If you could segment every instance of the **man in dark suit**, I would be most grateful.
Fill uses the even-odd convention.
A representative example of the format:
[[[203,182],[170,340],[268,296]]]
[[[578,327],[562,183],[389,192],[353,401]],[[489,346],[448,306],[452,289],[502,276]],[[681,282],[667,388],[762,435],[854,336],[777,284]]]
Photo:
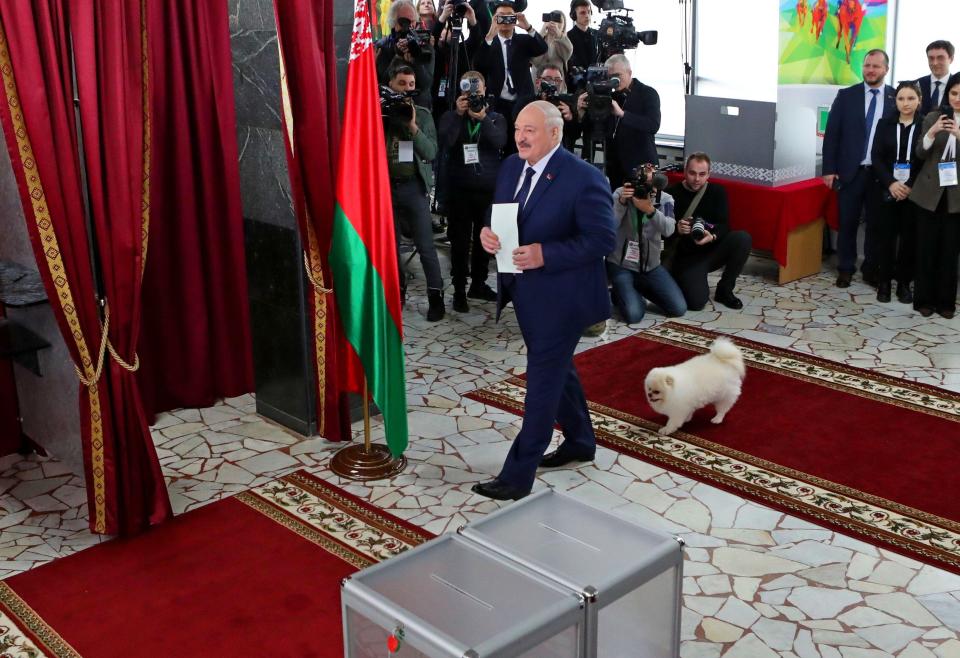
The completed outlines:
[[[567,35],[573,47],[573,51],[567,63],[568,72],[575,67],[586,70],[590,66],[598,64],[599,50],[599,37],[596,29],[590,27],[592,16],[592,3],[588,0],[571,0],[570,14],[573,24]],[[568,75],[567,85],[573,89],[574,84],[572,77]]]
[[[509,157],[500,168],[494,203],[518,203],[519,247],[512,252],[513,262],[521,273],[498,275],[498,312],[512,300],[527,350],[527,387],[523,424],[496,479],[473,486],[474,493],[501,500],[522,498],[530,492],[538,466],[555,467],[574,461],[588,461],[594,458],[595,437],[581,386],[572,359],[583,329],[609,317],[610,306],[603,261],[616,244],[611,195],[601,172],[561,147],[563,123],[559,110],[548,102],[538,100],[524,108],[517,117],[516,141],[519,154]],[[481,244],[492,255],[501,249],[498,236],[487,226],[481,232]],[[544,457],[556,422],[561,426],[564,440],[556,451]]]
[[[837,288],[849,287],[857,260],[857,234],[861,212],[866,217],[864,260],[861,269],[865,282],[875,285],[879,274],[874,234],[874,221],[883,195],[871,169],[871,149],[877,123],[883,118],[898,117],[894,89],[883,82],[889,67],[889,58],[883,50],[875,49],[868,52],[863,62],[862,75],[864,82],[839,90],[831,108],[824,137],[822,178],[825,186],[838,188],[839,220]]]
[[[530,72],[530,60],[547,52],[547,44],[541,35],[535,31],[523,13],[516,13],[513,3],[505,2],[497,5],[486,37],[479,43],[475,58],[475,68],[483,74],[486,80],[488,92],[495,97],[494,110],[508,119],[508,136],[513,133],[512,119],[516,114],[515,107],[524,104],[535,96],[533,82]],[[517,27],[524,30],[529,34],[516,34]],[[510,142],[507,150],[512,152],[514,145]]]
[[[926,114],[937,108],[943,103],[945,90],[951,77],[950,67],[954,59],[955,49],[951,42],[944,40],[937,40],[932,42],[927,46],[926,53],[931,74],[917,79],[921,89],[921,104],[919,110],[919,120],[922,121]]]
[[[648,163],[658,165],[658,155],[654,139],[661,123],[660,99],[656,90],[633,78],[629,61],[622,53],[610,57],[605,63],[609,78],[618,78],[620,83],[611,103],[611,114],[607,121],[605,149],[606,171],[612,190],[620,187],[635,167]]]

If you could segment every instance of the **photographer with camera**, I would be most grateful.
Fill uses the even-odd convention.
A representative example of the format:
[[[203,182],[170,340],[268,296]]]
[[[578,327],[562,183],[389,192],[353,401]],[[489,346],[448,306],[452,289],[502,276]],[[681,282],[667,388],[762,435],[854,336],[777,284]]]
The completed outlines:
[[[483,74],[487,82],[487,90],[496,97],[494,109],[509,120],[508,134],[513,133],[513,118],[516,114],[516,107],[521,106],[534,97],[533,79],[530,73],[531,59],[547,52],[547,43],[540,34],[535,31],[523,13],[518,13],[512,2],[502,2],[496,5],[492,22],[486,35],[479,45],[475,60],[476,69]],[[524,30],[529,34],[516,34],[516,26]],[[516,146],[510,141],[506,149],[511,152]],[[521,9],[525,8],[526,0],[518,0]]]
[[[567,63],[573,51],[573,46],[565,32],[566,20],[564,14],[558,10],[542,14],[543,23],[540,33],[549,47],[546,53],[532,59],[531,64],[534,70],[546,62],[559,62],[565,76]]]
[[[483,0],[445,0],[441,5],[441,11],[433,28],[433,34],[436,44],[436,62],[434,80],[435,111],[439,117],[453,107],[457,94],[456,84],[470,67],[470,63],[480,43],[482,34],[489,28],[489,19]],[[469,37],[464,41],[462,37],[464,20],[469,28]],[[483,25],[478,15],[479,8],[481,17],[485,18],[487,24]]]
[[[381,112],[384,118],[384,127],[400,273],[401,293],[401,305],[406,301],[406,277],[398,250],[401,234],[412,235],[426,279],[429,305],[427,320],[432,322],[442,319],[446,313],[442,294],[443,280],[433,237],[428,195],[433,183],[433,175],[430,162],[437,156],[437,136],[430,110],[415,105],[412,98],[417,90],[413,68],[403,65],[394,69],[387,87],[381,87]]]
[[[733,309],[740,309],[744,305],[733,293],[736,282],[749,255],[752,243],[750,235],[744,231],[729,231],[727,195],[724,188],[716,183],[709,184],[711,160],[706,153],[696,152],[688,157],[685,164],[683,181],[669,186],[666,190],[674,199],[675,215],[682,218],[677,223],[677,234],[668,241],[665,251],[670,254],[663,259],[669,263],[668,268],[682,291],[689,310],[698,311],[703,309],[709,298],[708,273],[724,268],[716,289],[714,301]]]
[[[487,285],[489,256],[481,245],[479,236],[492,201],[501,159],[501,152],[507,141],[506,118],[489,108],[483,76],[475,71],[468,71],[461,77],[460,84],[461,94],[457,99],[455,109],[448,111],[442,116],[439,127],[440,147],[450,155],[447,165],[447,179],[457,190],[447,198],[448,222],[447,233],[451,247],[451,272],[454,290],[453,309],[458,312],[469,312],[468,298],[495,302],[497,293]],[[466,289],[468,265],[471,282],[470,289]]]
[[[610,113],[606,123],[604,154],[607,175],[613,188],[626,178],[628,174],[643,163],[658,163],[658,155],[655,143],[655,137],[661,123],[660,98],[656,90],[633,78],[629,60],[622,54],[610,56],[605,65],[609,78],[618,80],[619,84],[610,95]]]
[[[577,110],[577,97],[567,93],[566,83],[559,62],[545,61],[537,67],[536,72],[535,87],[538,99],[547,101],[556,106],[564,120],[562,144],[565,148],[572,152],[576,141],[582,132],[580,122],[583,112]]]
[[[434,71],[434,52],[430,31],[416,27],[419,23],[420,17],[416,6],[409,0],[395,0],[390,6],[388,14],[388,22],[391,28],[390,34],[376,42],[376,67],[378,79],[381,84],[388,84],[393,70],[398,66],[405,65],[413,68],[416,78],[417,94],[415,98],[416,104],[428,108],[432,107],[432,90]]]
[[[607,274],[613,288],[613,300],[626,324],[640,322],[644,317],[648,300],[654,303],[669,317],[680,317],[686,312],[686,303],[682,291],[661,262],[662,240],[674,234],[676,227],[673,198],[662,190],[666,183],[664,174],[654,174],[654,165],[644,165],[633,173],[614,193],[614,214],[617,225],[617,239],[615,249],[606,259]]]

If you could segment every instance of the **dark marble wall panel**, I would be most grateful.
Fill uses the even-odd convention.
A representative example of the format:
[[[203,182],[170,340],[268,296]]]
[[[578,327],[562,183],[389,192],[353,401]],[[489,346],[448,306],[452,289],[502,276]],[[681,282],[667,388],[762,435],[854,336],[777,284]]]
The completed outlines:
[[[272,0],[227,0],[230,22],[242,201],[243,207],[257,406],[259,413],[303,434],[312,434],[316,427],[310,326],[300,243],[292,201],[280,113],[279,56]]]

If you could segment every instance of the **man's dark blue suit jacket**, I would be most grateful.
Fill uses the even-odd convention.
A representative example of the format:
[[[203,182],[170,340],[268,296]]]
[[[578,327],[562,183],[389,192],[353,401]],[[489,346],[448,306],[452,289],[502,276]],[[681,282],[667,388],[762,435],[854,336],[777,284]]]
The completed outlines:
[[[512,285],[507,286],[503,274],[498,276],[500,298],[497,313],[512,299],[525,338],[575,332],[610,317],[610,304],[603,259],[614,249],[615,229],[609,186],[600,171],[561,147],[554,153],[529,196],[519,221],[519,245],[541,243],[544,267],[512,275]],[[494,199],[495,204],[514,202],[515,191],[525,164],[515,153],[505,160],[500,168]]]
[[[823,143],[823,175],[839,174],[841,185],[855,176],[863,159],[866,137],[865,85],[861,83],[839,90],[830,111]],[[884,101],[882,118],[886,118],[898,116],[894,91],[891,86],[885,85],[883,89]]]

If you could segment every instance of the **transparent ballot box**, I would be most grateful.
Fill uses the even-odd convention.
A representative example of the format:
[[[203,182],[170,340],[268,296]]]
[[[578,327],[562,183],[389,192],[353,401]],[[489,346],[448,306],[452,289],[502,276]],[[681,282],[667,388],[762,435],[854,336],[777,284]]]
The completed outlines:
[[[489,657],[573,658],[579,655],[585,610],[583,600],[573,592],[456,535],[445,535],[400,555],[363,570],[344,580],[341,592],[345,654],[349,658]]]
[[[460,534],[490,551],[510,559],[582,595],[587,603],[582,655],[608,658],[674,658],[679,656],[680,620],[680,599],[682,587],[683,542],[678,537],[644,528],[550,489],[546,489],[459,529]]]

